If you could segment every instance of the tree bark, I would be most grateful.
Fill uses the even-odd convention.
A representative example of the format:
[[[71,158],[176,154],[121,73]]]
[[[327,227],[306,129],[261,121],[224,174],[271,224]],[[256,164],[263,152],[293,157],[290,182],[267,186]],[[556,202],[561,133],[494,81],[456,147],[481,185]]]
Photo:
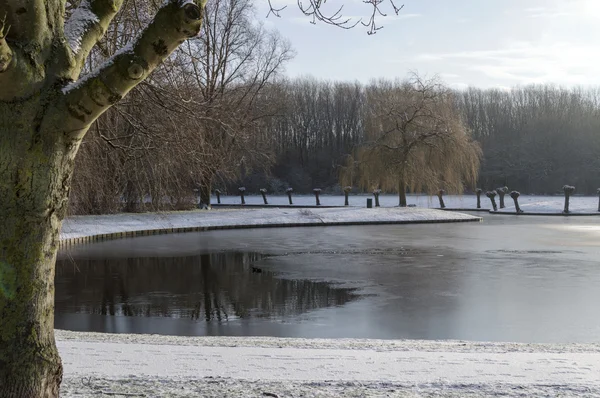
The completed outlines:
[[[200,207],[207,206],[205,207],[210,207],[211,205],[212,178],[206,177],[201,179],[199,188],[200,196]]]
[[[398,186],[399,194],[399,206],[402,207],[406,207],[407,205],[406,188],[406,184],[403,179],[401,179]]]
[[[100,69],[77,81],[85,55],[89,47],[99,38],[121,4],[119,0],[93,0],[80,2],[86,20],[76,17],[74,23],[63,29],[64,2],[56,0],[31,0],[21,2],[0,2],[0,19],[6,14],[11,29],[2,29],[0,44],[0,353],[0,398],[37,398],[58,397],[63,368],[54,340],[54,267],[61,225],[66,213],[74,159],[82,139],[93,122],[147,76],[184,40],[198,33],[202,23],[205,1],[168,0],[158,11],[155,18],[128,47],[119,52]],[[12,9],[12,3],[24,5],[16,11]],[[86,47],[75,48],[74,43]]]
[[[59,231],[66,212],[70,181],[77,144],[68,139],[53,123],[45,121],[55,118],[53,114],[40,114],[40,100],[34,100],[17,103],[0,103],[0,219],[2,223],[0,230],[0,330],[0,397],[57,397],[62,376],[62,367],[54,339],[54,266],[59,240]]]

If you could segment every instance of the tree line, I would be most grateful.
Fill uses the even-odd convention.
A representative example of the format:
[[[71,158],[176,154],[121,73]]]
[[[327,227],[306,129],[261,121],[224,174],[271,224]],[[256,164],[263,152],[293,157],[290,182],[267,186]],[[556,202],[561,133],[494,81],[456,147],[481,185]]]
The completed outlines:
[[[215,189],[235,194],[241,185],[249,194],[265,187],[270,193],[281,194],[291,187],[298,193],[311,193],[314,188],[339,195],[348,184],[358,191],[381,189],[389,193],[421,192],[434,193],[439,189],[459,193],[504,186],[531,194],[553,194],[566,184],[575,185],[578,193],[594,194],[599,183],[596,176],[600,167],[599,102],[598,89],[568,89],[547,85],[519,87],[508,90],[472,88],[454,92],[437,79],[423,80],[416,75],[404,80],[379,79],[368,83],[317,80],[311,77],[285,78],[285,65],[295,54],[289,43],[276,32],[256,23],[256,10],[250,0],[215,1],[207,6],[201,35],[182,46],[149,78],[133,89],[128,98],[110,109],[95,122],[81,145],[69,200],[72,215],[167,208],[181,209],[194,207],[198,201],[208,205]],[[431,123],[390,131],[406,112],[418,105],[419,84],[435,88],[436,95],[422,110],[420,117],[444,118],[446,126],[462,132],[463,140],[443,139],[434,144],[430,140],[444,137],[437,133],[420,143],[409,159],[402,158],[398,139],[437,129]],[[87,68],[93,69],[134,36],[141,22],[154,12],[151,7],[137,7],[127,3],[97,49],[92,52]]]
[[[595,88],[564,88],[551,85],[533,85],[509,90],[472,88],[452,92],[455,109],[455,117],[465,124],[473,139],[479,143],[482,153],[478,176],[475,183],[465,186],[465,192],[472,192],[475,187],[490,189],[505,185],[526,194],[562,194],[561,187],[566,184],[575,185],[579,194],[595,194],[600,182],[600,91]],[[375,87],[396,84],[389,79],[367,84],[321,81],[310,78],[301,78],[281,83],[287,87],[289,106],[289,112],[277,119],[270,128],[276,147],[270,178],[263,174],[242,179],[229,185],[230,191],[238,185],[257,187],[275,179],[275,186],[292,186],[296,191],[308,193],[314,188],[321,188],[328,192],[340,194],[345,181],[340,184],[340,174],[344,168],[346,157],[369,141],[368,114],[373,105],[367,98]],[[393,183],[384,188],[389,193],[398,191]],[[364,191],[374,187],[357,184]]]

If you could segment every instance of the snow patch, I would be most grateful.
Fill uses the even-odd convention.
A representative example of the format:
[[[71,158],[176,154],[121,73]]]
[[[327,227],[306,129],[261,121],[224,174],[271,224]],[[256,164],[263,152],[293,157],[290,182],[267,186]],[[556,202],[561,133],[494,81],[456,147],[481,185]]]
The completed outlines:
[[[287,339],[263,337],[192,337],[98,334],[56,331],[57,345],[63,361],[65,372],[62,394],[67,397],[97,394],[101,391],[110,395],[139,394],[146,396],[206,396],[216,397],[229,396],[249,397],[254,396],[296,397],[305,396],[335,397],[344,396],[403,396],[407,393],[436,396],[596,396],[600,391],[600,353],[597,345],[547,345],[448,341]]]
[[[89,0],[83,0],[73,13],[65,27],[65,36],[70,47],[75,54],[77,54],[81,48],[83,36],[88,29],[93,25],[100,22],[97,16],[91,9],[91,5]]]
[[[479,221],[480,217],[464,214],[431,209],[409,208],[378,208],[372,209],[343,207],[339,208],[311,208],[310,213],[311,217],[306,217],[306,210],[279,208],[257,209],[222,209],[210,211],[196,211],[130,214],[122,214],[91,216],[76,216],[67,218],[64,222],[61,234],[61,239],[67,239],[122,232],[178,228],[201,227],[211,228],[228,227],[250,228],[255,226],[310,225],[316,222],[323,225],[397,223],[441,222],[462,221]]]

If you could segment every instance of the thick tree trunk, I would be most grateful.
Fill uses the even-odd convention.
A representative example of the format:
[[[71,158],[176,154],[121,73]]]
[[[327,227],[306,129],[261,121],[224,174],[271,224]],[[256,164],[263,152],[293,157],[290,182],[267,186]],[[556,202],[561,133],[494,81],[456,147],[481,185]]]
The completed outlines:
[[[401,207],[405,207],[407,206],[406,187],[406,183],[402,180],[400,180],[398,188],[399,192],[399,206]]]
[[[23,102],[16,104],[0,103],[0,218],[2,222],[0,233],[0,397],[57,397],[62,376],[62,367],[54,339],[54,265],[59,242],[59,232],[66,210],[74,157],[78,143],[65,137],[58,128],[60,121],[40,111],[39,103]]]
[[[124,51],[120,51],[93,73],[82,79],[78,79],[86,58],[122,5],[122,0],[83,1],[68,21],[64,23],[64,1],[0,1],[0,21],[6,19],[8,30],[1,22],[0,47],[0,174],[0,398],[58,398],[62,367],[54,339],[54,267],[62,221],[65,217],[75,154],[84,135],[94,121],[144,79],[187,38],[197,35],[201,26],[205,1],[165,1],[149,24]]]

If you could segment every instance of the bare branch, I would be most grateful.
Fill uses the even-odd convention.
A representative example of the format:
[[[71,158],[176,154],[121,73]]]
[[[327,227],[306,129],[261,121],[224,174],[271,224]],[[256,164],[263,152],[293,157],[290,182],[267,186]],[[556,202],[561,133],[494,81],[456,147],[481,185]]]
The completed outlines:
[[[161,7],[154,18],[137,39],[117,53],[96,71],[69,85],[63,89],[65,111],[70,116],[66,122],[65,130],[72,133],[76,137],[82,135],[93,121],[122,98],[134,87],[142,81],[187,38],[197,35],[201,27],[204,12],[205,0],[171,0]]]
[[[273,0],[268,0],[269,8],[269,10],[266,17],[268,18],[272,13],[274,16],[279,18],[280,16],[280,12],[287,8],[287,5],[279,8],[273,6],[272,1]]]
[[[388,1],[391,3],[394,12],[397,16],[400,11],[404,6],[403,4],[398,8],[392,0],[363,0],[363,2],[372,6],[372,11],[371,15],[367,23],[361,21],[362,25],[369,27],[367,34],[371,35],[377,33],[377,31],[383,28],[383,26],[378,26],[376,23],[376,17],[380,16],[384,17],[388,15],[381,10],[381,4]]]
[[[307,4],[301,0],[297,0],[298,7],[304,15],[311,17],[312,19],[311,23],[315,24],[318,21],[345,29],[351,29],[360,23],[360,19],[356,21],[352,21],[352,19],[344,17],[342,13],[343,9],[343,5],[339,7],[336,11],[328,15],[322,12],[322,7],[326,1],[322,0],[308,0]]]
[[[360,23],[370,29],[366,33],[370,35],[374,34],[383,27],[376,24],[377,17],[384,17],[388,15],[382,10],[382,5],[389,3],[394,13],[398,15],[400,11],[404,6],[396,6],[393,0],[363,0],[364,4],[370,5],[372,9],[367,22],[363,22],[362,18],[360,19],[354,19],[343,16],[343,5],[331,12],[327,12],[323,10],[326,0],[297,0],[298,7],[303,14],[311,18],[311,23],[314,24],[320,22],[345,29],[352,29]],[[275,8],[270,0],[269,1],[269,10],[267,17],[272,14],[279,17],[280,11],[287,7]]]

